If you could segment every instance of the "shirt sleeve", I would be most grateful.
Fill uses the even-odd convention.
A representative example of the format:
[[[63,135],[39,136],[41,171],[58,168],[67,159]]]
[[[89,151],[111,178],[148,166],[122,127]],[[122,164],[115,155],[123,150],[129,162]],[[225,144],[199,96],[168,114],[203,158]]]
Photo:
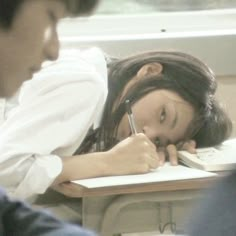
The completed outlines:
[[[24,198],[29,197],[34,194],[44,193],[60,173],[62,169],[62,163],[61,158],[72,154],[83,140],[90,126],[97,120],[98,114],[102,113],[107,94],[106,67],[105,60],[101,53],[95,50],[93,53],[96,60],[95,64],[91,64],[91,59],[85,60],[86,56],[70,53],[54,64],[46,68],[33,79],[25,84],[19,96],[19,105],[10,111],[7,119],[0,129],[0,183],[9,190],[11,194],[17,197]],[[100,66],[97,61],[100,56]]]
[[[31,235],[38,236],[65,236],[63,235],[72,236],[92,236],[96,235],[92,232],[82,228],[80,226],[71,224],[65,223],[57,219],[48,213],[41,211],[34,210],[21,201],[14,201],[9,199],[6,195],[2,189],[0,189],[0,235],[16,235],[27,236]]]

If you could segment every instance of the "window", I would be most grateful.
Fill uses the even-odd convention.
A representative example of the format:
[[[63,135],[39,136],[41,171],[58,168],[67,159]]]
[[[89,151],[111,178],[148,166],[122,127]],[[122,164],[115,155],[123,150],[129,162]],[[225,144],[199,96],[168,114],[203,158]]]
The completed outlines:
[[[121,14],[137,14],[162,12],[191,11],[207,10],[218,9],[227,9],[236,8],[236,0],[120,0],[118,5],[117,3],[118,1],[102,0],[96,14],[102,15]]]
[[[59,35],[61,39],[63,47],[87,47],[96,46],[100,47],[107,53],[117,57],[130,55],[140,51],[161,50],[177,50],[189,53],[198,57],[204,61],[219,75],[236,75],[236,1],[234,0],[115,0],[103,0],[97,9],[96,14],[88,18],[69,19],[62,22],[59,28]]]

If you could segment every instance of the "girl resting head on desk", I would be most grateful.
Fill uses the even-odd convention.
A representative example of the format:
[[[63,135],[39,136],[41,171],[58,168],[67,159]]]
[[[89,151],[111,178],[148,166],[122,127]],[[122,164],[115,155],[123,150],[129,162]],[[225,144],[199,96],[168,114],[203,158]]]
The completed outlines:
[[[193,153],[197,147],[217,145],[229,137],[232,127],[230,120],[215,98],[216,81],[213,73],[206,65],[197,59],[187,54],[179,52],[152,52],[142,53],[123,59],[116,59],[106,63],[103,52],[95,48],[85,52],[71,51],[61,55],[62,59],[44,69],[30,81],[23,86],[18,97],[9,101],[7,118],[1,127],[0,163],[4,171],[0,171],[0,177],[5,185],[15,195],[22,197],[45,192],[50,185],[72,180],[102,176],[147,173],[152,169],[161,166],[168,158],[171,164],[177,165],[177,149],[185,149]],[[130,100],[138,134],[132,135],[127,116],[125,106],[126,99]],[[108,75],[108,96],[107,93],[107,73]]]
[[[84,141],[77,153],[88,152],[96,141],[98,150],[107,150],[111,148],[118,142],[128,137],[132,134],[128,120],[125,105],[125,100],[130,100],[132,104],[132,109],[138,133],[144,133],[154,144],[158,151],[163,148],[167,149],[167,154],[174,162],[176,158],[176,146],[180,148],[189,146],[189,151],[194,151],[195,147],[204,147],[217,145],[230,136],[232,128],[232,123],[228,116],[215,98],[215,94],[217,86],[215,76],[209,67],[198,59],[188,54],[180,52],[160,51],[137,54],[137,55],[123,59],[110,59],[108,66],[108,94],[101,124],[99,128],[88,137]]]

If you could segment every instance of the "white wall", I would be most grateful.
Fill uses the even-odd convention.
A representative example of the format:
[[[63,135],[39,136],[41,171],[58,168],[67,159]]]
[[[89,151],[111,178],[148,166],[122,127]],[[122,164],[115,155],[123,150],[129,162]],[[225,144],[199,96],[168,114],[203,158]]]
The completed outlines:
[[[235,137],[236,137],[236,76],[232,77],[223,76],[217,78],[218,82],[218,85],[217,96],[221,102],[225,105],[228,112],[230,116],[234,123],[234,127],[232,136]],[[236,60],[235,62],[235,67],[236,65]]]

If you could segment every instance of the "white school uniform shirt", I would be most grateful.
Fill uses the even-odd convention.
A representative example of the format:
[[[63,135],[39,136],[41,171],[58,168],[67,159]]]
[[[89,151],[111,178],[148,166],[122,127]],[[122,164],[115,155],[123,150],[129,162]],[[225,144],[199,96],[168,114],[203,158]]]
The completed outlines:
[[[62,163],[61,158],[72,155],[82,142],[91,126],[98,127],[99,125],[107,95],[107,72],[105,59],[102,52],[97,47],[86,51],[72,50],[60,53],[60,58],[49,66],[44,68],[31,80],[24,83],[18,94],[9,100],[1,99],[0,104],[0,120],[3,120],[0,129],[0,185],[6,188],[9,194],[14,197],[23,198],[31,197],[32,195],[44,193],[62,171]]]

